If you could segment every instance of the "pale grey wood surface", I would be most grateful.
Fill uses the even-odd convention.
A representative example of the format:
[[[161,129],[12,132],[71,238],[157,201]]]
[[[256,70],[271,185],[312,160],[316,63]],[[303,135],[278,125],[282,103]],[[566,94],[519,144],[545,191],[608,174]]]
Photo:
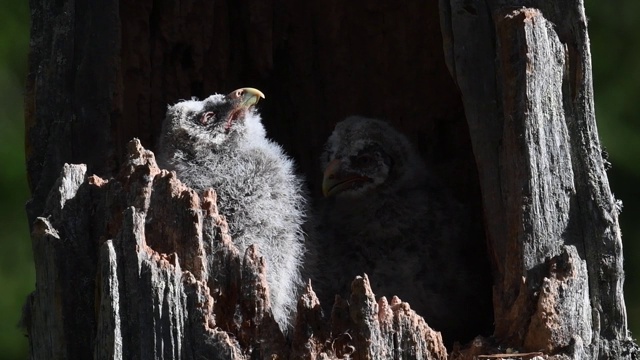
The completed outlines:
[[[537,1],[525,3],[518,1],[441,1],[442,26],[448,65],[461,90],[483,191],[483,205],[491,253],[496,269],[494,277],[495,336],[498,343],[514,348],[580,359],[621,359],[638,357],[638,349],[628,332],[623,293],[622,247],[618,218],[621,205],[610,192],[595,122],[590,55],[584,6],[581,1]]]
[[[85,165],[66,165],[48,200],[46,216],[36,219],[33,236],[38,282],[30,304],[30,319],[28,329],[31,341],[31,356],[35,359],[97,358],[102,359],[235,359],[335,358],[347,355],[354,359],[398,358],[405,359],[447,359],[440,334],[434,331],[406,304],[394,299],[390,304],[384,299],[376,300],[366,277],[354,280],[350,302],[340,301],[333,318],[322,316],[318,300],[310,285],[300,299],[294,329],[288,334],[281,333],[271,314],[264,260],[252,245],[241,255],[227,233],[227,224],[217,211],[215,193],[209,190],[201,196],[181,183],[173,173],[158,169],[153,155],[136,140],[130,143],[127,161],[116,178],[107,180],[87,175]]]

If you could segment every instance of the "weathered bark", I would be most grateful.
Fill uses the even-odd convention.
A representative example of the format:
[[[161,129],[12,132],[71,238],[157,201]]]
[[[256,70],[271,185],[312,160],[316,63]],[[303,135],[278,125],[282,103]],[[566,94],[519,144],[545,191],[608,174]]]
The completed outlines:
[[[310,285],[299,301],[296,325],[290,336],[293,342],[290,347],[271,316],[264,260],[253,246],[241,255],[227,234],[227,224],[217,211],[214,191],[207,191],[202,198],[175,178],[175,174],[157,168],[153,154],[143,149],[137,140],[130,143],[128,160],[117,177],[108,181],[95,176],[88,176],[84,165],[66,165],[47,202],[45,210],[48,218],[38,217],[34,225],[33,237],[38,287],[29,304],[32,320],[27,331],[31,336],[31,356],[35,359],[87,358],[122,359],[235,359],[336,358],[347,354],[356,359],[396,358],[411,359],[446,359],[447,353],[439,333],[431,330],[421,317],[396,299],[390,304],[383,298],[377,303],[366,277],[354,280],[350,302],[340,301],[332,320],[322,317],[319,303]]]
[[[493,1],[449,2],[442,0],[441,5],[442,25],[449,68],[461,90],[480,177],[490,254],[496,267],[494,277],[495,338],[503,345],[529,351],[540,350],[573,358],[611,359],[636,358],[639,351],[628,334],[623,294],[622,248],[618,218],[620,204],[611,194],[600,149],[594,115],[590,55],[583,1],[533,1],[523,9],[521,1]]]
[[[32,28],[26,100],[27,164],[32,197],[28,206],[37,276],[36,291],[29,298],[26,311],[32,358],[200,358],[310,358],[322,357],[437,359],[447,357],[438,334],[404,304],[375,299],[365,278],[354,281],[352,298],[337,301],[330,319],[323,317],[311,287],[300,297],[298,318],[289,345],[271,318],[259,248],[240,255],[227,234],[212,191],[200,197],[171,174],[156,168],[152,155],[137,145],[125,149],[133,136],[153,150],[167,104],[185,98],[254,85],[268,94],[261,110],[268,131],[298,162],[313,191],[319,188],[315,161],[334,123],[349,115],[357,113],[387,119],[415,141],[434,173],[449,183],[460,199],[477,208],[477,219],[484,219],[494,278],[495,339],[481,338],[453,350],[451,358],[466,359],[516,349],[524,359],[542,354],[575,359],[637,358],[638,350],[628,334],[622,290],[622,248],[617,218],[620,207],[610,192],[596,131],[586,20],[582,1],[446,1],[436,1],[312,2],[198,2],[49,0],[32,2]],[[469,242],[471,255],[485,249],[480,234]]]

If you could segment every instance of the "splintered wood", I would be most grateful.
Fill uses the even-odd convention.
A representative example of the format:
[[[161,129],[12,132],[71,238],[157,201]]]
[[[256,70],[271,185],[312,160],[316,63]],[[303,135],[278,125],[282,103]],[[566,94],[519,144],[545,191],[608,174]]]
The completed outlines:
[[[445,360],[447,356],[440,334],[430,328],[423,319],[398,299],[389,303],[383,298],[377,303],[366,276],[353,281],[350,302],[339,299],[330,318],[322,314],[319,302],[309,282],[298,300],[297,316],[290,334],[283,334],[271,315],[269,293],[265,275],[266,264],[258,248],[251,246],[241,254],[228,234],[226,221],[217,211],[215,189],[200,194],[181,183],[174,173],[159,169],[152,153],[135,140],[128,145],[128,158],[117,177],[109,180],[88,175],[84,165],[66,165],[47,202],[45,217],[40,217],[34,225],[33,236],[38,285],[28,304],[31,319],[27,322],[32,341],[32,357],[37,358],[56,358],[55,354],[70,358],[123,359],[201,359],[288,359],[375,359],[388,358]],[[39,333],[46,328],[49,336]]]

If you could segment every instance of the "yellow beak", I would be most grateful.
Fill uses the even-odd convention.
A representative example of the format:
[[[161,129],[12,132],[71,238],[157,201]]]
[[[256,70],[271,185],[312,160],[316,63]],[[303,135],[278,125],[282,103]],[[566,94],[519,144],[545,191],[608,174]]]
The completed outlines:
[[[232,99],[239,99],[238,105],[244,107],[248,108],[258,103],[260,98],[265,98],[265,96],[259,89],[252,88],[246,87],[248,88],[242,88],[235,90],[226,96]]]
[[[333,159],[327,166],[324,172],[322,187],[323,195],[326,197],[330,197],[350,188],[359,183],[368,182],[369,178],[361,175],[344,172],[341,169],[342,163],[340,159]]]

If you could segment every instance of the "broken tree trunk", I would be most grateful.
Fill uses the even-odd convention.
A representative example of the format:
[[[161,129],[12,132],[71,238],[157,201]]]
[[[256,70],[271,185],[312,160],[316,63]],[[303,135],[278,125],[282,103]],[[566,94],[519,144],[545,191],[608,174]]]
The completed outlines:
[[[38,289],[29,299],[31,356],[35,359],[93,358],[100,359],[256,359],[342,358],[347,355],[355,359],[395,358],[412,359],[446,359],[447,355],[440,334],[432,330],[421,317],[397,300],[375,299],[366,277],[354,280],[350,301],[339,300],[329,321],[323,317],[318,299],[309,285],[298,302],[298,315],[288,343],[271,316],[264,261],[253,246],[241,255],[227,233],[227,224],[217,210],[215,191],[207,191],[201,196],[181,183],[173,173],[158,168],[153,154],[142,148],[138,140],[129,143],[128,158],[117,177],[110,180],[88,175],[84,165],[65,165],[46,203],[45,212],[48,216],[35,219],[32,236],[35,255]]]
[[[629,335],[623,293],[623,258],[618,216],[621,205],[610,192],[595,122],[590,57],[586,18],[582,1],[533,1],[523,8],[521,1],[459,2],[442,0],[440,4],[445,51],[449,68],[461,91],[479,172],[490,253],[495,266],[494,283],[495,335],[497,342],[505,346],[551,354],[562,354],[572,358],[607,359],[637,358],[639,351]]]
[[[638,352],[628,333],[622,291],[622,251],[617,216],[620,208],[609,189],[594,120],[590,59],[583,4],[579,1],[535,1],[523,9],[521,1],[440,1],[440,20],[436,1],[314,2],[195,2],[51,0],[32,2],[32,30],[26,100],[27,162],[32,198],[28,206],[37,276],[36,290],[27,301],[25,319],[33,358],[220,359],[276,358],[443,359],[447,357],[440,335],[398,299],[376,299],[365,277],[354,280],[351,298],[337,300],[332,314],[322,315],[311,285],[300,298],[294,330],[285,338],[271,318],[259,248],[240,254],[226,233],[226,224],[217,210],[215,192],[196,194],[172,174],[156,167],[152,153],[130,138],[137,137],[152,150],[167,104],[194,95],[199,97],[244,86],[256,86],[268,94],[262,112],[268,132],[297,159],[313,190],[317,188],[316,159],[333,124],[354,112],[387,119],[413,139],[436,175],[448,181],[462,200],[477,208],[477,219],[484,218],[488,248],[494,271],[495,337],[479,337],[472,343],[454,348],[449,358],[530,358],[547,355],[560,359],[636,359]],[[469,247],[483,248],[478,240]],[[502,356],[509,349],[521,352]]]

